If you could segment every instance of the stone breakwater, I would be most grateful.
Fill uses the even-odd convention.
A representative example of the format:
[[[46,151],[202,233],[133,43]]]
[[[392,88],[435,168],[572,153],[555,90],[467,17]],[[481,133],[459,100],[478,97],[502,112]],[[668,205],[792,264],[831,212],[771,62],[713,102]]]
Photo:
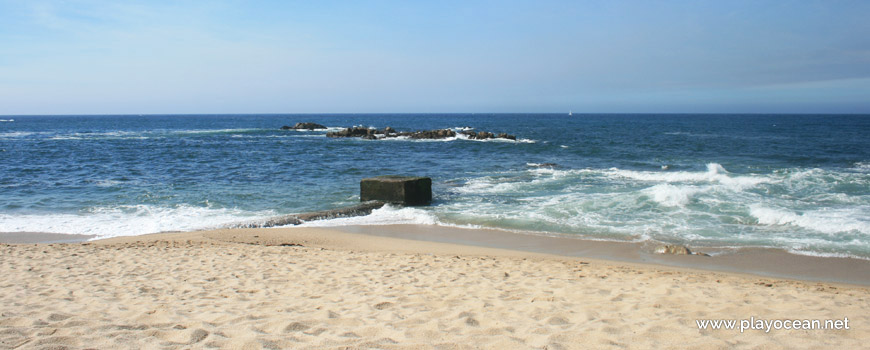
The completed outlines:
[[[337,209],[273,217],[262,221],[252,221],[231,223],[222,227],[227,228],[265,228],[292,225],[298,225],[308,221],[332,219],[337,218],[369,215],[374,210],[380,208],[387,203],[380,201],[367,201],[356,205]]]

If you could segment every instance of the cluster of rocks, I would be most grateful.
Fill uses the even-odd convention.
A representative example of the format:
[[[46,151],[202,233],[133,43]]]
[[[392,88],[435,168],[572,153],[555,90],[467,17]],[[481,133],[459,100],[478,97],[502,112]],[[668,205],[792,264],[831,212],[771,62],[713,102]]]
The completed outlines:
[[[293,127],[289,126],[286,125],[281,127],[282,130],[311,130],[326,129],[328,128],[324,126],[316,123],[296,123]]]
[[[374,129],[363,127],[355,127],[333,132],[328,132],[326,137],[358,137],[372,140],[382,138],[407,137],[411,139],[443,139],[456,137],[459,133],[471,139],[480,140],[502,138],[500,139],[516,140],[516,136],[505,133],[494,134],[494,133],[482,131],[478,132],[468,131],[462,131],[458,133],[452,129],[442,129],[406,132],[398,132],[391,127],[387,127],[383,129]]]
[[[472,131],[464,131],[460,133],[468,136],[469,139],[481,139],[479,140],[499,138],[512,140],[516,141],[516,136],[505,133],[494,134],[490,132],[481,131],[476,133]]]
[[[385,128],[380,130],[363,127],[359,127],[347,128],[333,132],[329,132],[325,135],[328,137],[360,137],[366,139],[375,139],[380,138],[376,135],[382,135],[382,137],[390,137],[388,136],[398,137],[396,131],[390,127]]]

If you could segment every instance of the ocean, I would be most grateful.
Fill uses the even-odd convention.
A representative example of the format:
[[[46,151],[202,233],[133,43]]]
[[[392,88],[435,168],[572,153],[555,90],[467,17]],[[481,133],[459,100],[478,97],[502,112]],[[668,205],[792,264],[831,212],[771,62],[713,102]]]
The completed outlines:
[[[357,203],[361,178],[392,174],[432,177],[434,196],[432,206],[408,208],[385,207],[368,216],[310,222],[308,226],[411,224],[490,228],[534,234],[623,241],[654,241],[704,247],[773,247],[801,254],[870,258],[870,115],[783,115],[461,114],[372,114],[286,115],[21,116],[0,116],[0,232],[46,232],[95,235],[99,238],[214,228],[240,221],[262,220],[271,216],[337,208]],[[337,130],[349,126],[392,127],[400,131],[443,129],[501,132],[517,135],[517,140],[471,140],[461,137],[442,140],[327,138],[324,131],[280,130],[280,126],[313,121]]]

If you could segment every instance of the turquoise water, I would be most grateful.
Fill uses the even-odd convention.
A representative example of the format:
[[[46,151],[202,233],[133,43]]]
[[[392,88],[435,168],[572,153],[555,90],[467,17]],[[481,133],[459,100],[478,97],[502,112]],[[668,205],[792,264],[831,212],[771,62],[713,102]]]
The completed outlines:
[[[474,114],[360,115],[50,116],[2,116],[0,128],[0,232],[28,231],[91,234],[103,237],[216,227],[241,220],[259,220],[276,215],[334,208],[357,203],[360,178],[388,174],[432,176],[435,201],[429,208],[384,208],[367,217],[308,223],[327,225],[410,223],[498,228],[528,232],[635,241],[652,240],[712,247],[737,246],[778,247],[805,254],[870,257],[870,120],[870,116],[782,115],[568,115],[540,114],[490,115]],[[334,128],[358,125],[401,130],[464,128],[515,134],[519,141],[429,140],[374,140],[326,138],[325,131],[285,131],[278,128],[298,122],[316,122]]]

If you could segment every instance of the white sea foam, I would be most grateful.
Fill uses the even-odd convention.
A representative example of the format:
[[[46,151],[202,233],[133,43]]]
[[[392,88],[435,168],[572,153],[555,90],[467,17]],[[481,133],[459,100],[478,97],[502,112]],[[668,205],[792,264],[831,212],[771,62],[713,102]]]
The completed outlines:
[[[91,182],[98,187],[114,187],[122,185],[128,183],[124,181],[111,180],[105,179],[107,180],[92,180],[88,182]]]
[[[457,133],[456,137],[450,139],[457,140],[462,140],[480,142],[495,142],[518,143],[536,143],[536,140],[517,138],[519,139],[514,140],[503,138],[478,139],[471,139],[468,135]]]
[[[237,129],[202,129],[180,130],[172,131],[172,133],[177,134],[212,134],[235,133],[242,133],[260,131],[266,130],[268,129],[245,128],[239,128]]]
[[[693,186],[676,186],[669,184],[659,184],[642,191],[647,194],[656,202],[666,206],[684,206],[689,203],[694,195],[702,191],[700,188]]]
[[[857,245],[849,240],[870,239],[870,209],[867,196],[837,192],[833,186],[862,184],[866,177],[862,174],[815,169],[786,169],[768,174],[734,176],[717,163],[710,163],[705,172],[671,171],[632,171],[616,169],[569,169],[531,168],[467,180],[460,186],[451,188],[461,199],[433,208],[433,213],[444,220],[521,230],[569,233],[636,240],[655,239],[691,241],[711,245],[762,245],[815,252]],[[811,210],[796,210],[818,204]],[[770,184],[769,188],[757,188],[761,184]],[[765,208],[753,203],[767,203]],[[651,202],[662,207],[650,206]]]
[[[189,206],[181,206],[173,208],[157,207],[146,205],[136,205],[134,206],[106,207],[95,208],[87,212],[75,214],[32,214],[20,215],[0,214],[0,232],[41,232],[95,235],[99,238],[134,235],[171,231],[188,231],[202,229],[215,228],[231,222],[264,219],[275,215],[273,211],[253,212],[234,209],[217,209]]]
[[[506,176],[491,176],[469,179],[463,186],[453,189],[459,193],[478,194],[492,194],[523,193],[534,194],[543,187],[555,182],[570,180],[571,176],[575,175],[575,171],[567,170],[560,170],[547,167],[537,167],[526,170],[526,176],[504,177]]]
[[[865,260],[870,260],[870,258],[851,254],[841,253],[820,252],[814,251],[810,251],[802,249],[785,249],[790,253],[798,255],[803,255],[808,256],[828,258],[847,258]]]
[[[790,210],[769,208],[759,204],[751,204],[750,209],[750,215],[756,218],[759,224],[766,225],[792,225],[828,234],[832,234],[856,231],[865,234],[870,234],[870,208],[864,207],[845,209],[829,209],[813,210],[797,213]]]
[[[742,189],[765,183],[771,183],[775,181],[769,177],[756,175],[748,176],[733,176],[719,164],[715,163],[708,163],[706,172],[691,172],[685,171],[663,172],[621,170],[614,167],[608,171],[610,175],[642,181],[663,182],[669,183],[680,182],[714,182],[738,189]]]
[[[112,131],[110,132],[88,133],[78,133],[62,134],[47,138],[50,140],[83,140],[106,139],[149,139],[145,132],[123,131]]]
[[[461,133],[464,131],[470,131],[476,129],[471,127],[464,126],[462,127],[457,127],[447,128],[448,130],[452,130],[456,132],[456,136],[452,137],[436,139],[413,139],[407,136],[387,137],[380,135],[376,135],[379,139],[401,141],[426,142],[447,142],[461,140],[465,141],[486,142],[496,142],[519,143],[536,143],[536,140],[526,139],[521,139],[513,140],[501,138],[481,139],[471,139],[468,135]],[[377,130],[378,129],[370,125],[368,128]],[[339,128],[339,130],[343,130],[345,128]]]
[[[463,186],[456,189],[457,192],[470,194],[475,193],[480,194],[491,193],[503,193],[514,192],[521,188],[525,184],[522,182],[497,182],[489,178],[484,178],[482,179],[474,179],[470,180]]]
[[[370,215],[353,217],[339,218],[324,220],[317,220],[304,223],[299,226],[308,227],[328,227],[358,225],[381,225],[404,224],[434,225],[439,223],[438,219],[428,211],[422,209],[406,207],[402,208],[398,208],[390,205],[387,205],[381,208],[373,210]]]
[[[155,138],[164,137],[168,134],[173,135],[198,135],[219,134],[240,134],[266,130],[267,129],[257,129],[250,128],[246,129],[202,129],[180,130],[158,130],[136,131],[125,131],[91,132],[77,132],[65,134],[59,134],[49,138],[49,140],[81,140],[104,139],[139,139],[141,140]],[[238,135],[234,135],[230,137],[239,137]]]
[[[470,139],[467,135],[461,134],[456,134],[456,136],[436,139],[414,139],[407,136],[385,137],[376,135],[379,140],[394,141],[428,142],[448,142],[460,140],[462,141],[483,142],[491,142],[514,143],[536,143],[536,140],[526,139],[521,139],[513,140],[501,138],[485,139]]]
[[[14,122],[14,119],[10,119],[6,120],[4,119],[0,119],[0,122]]]
[[[9,138],[20,138],[30,136],[36,134],[33,132],[7,132],[5,133],[0,133],[0,138],[8,139]]]
[[[526,166],[533,168],[540,168],[546,170],[555,168],[557,165],[554,163],[539,163],[530,162],[526,163]]]

